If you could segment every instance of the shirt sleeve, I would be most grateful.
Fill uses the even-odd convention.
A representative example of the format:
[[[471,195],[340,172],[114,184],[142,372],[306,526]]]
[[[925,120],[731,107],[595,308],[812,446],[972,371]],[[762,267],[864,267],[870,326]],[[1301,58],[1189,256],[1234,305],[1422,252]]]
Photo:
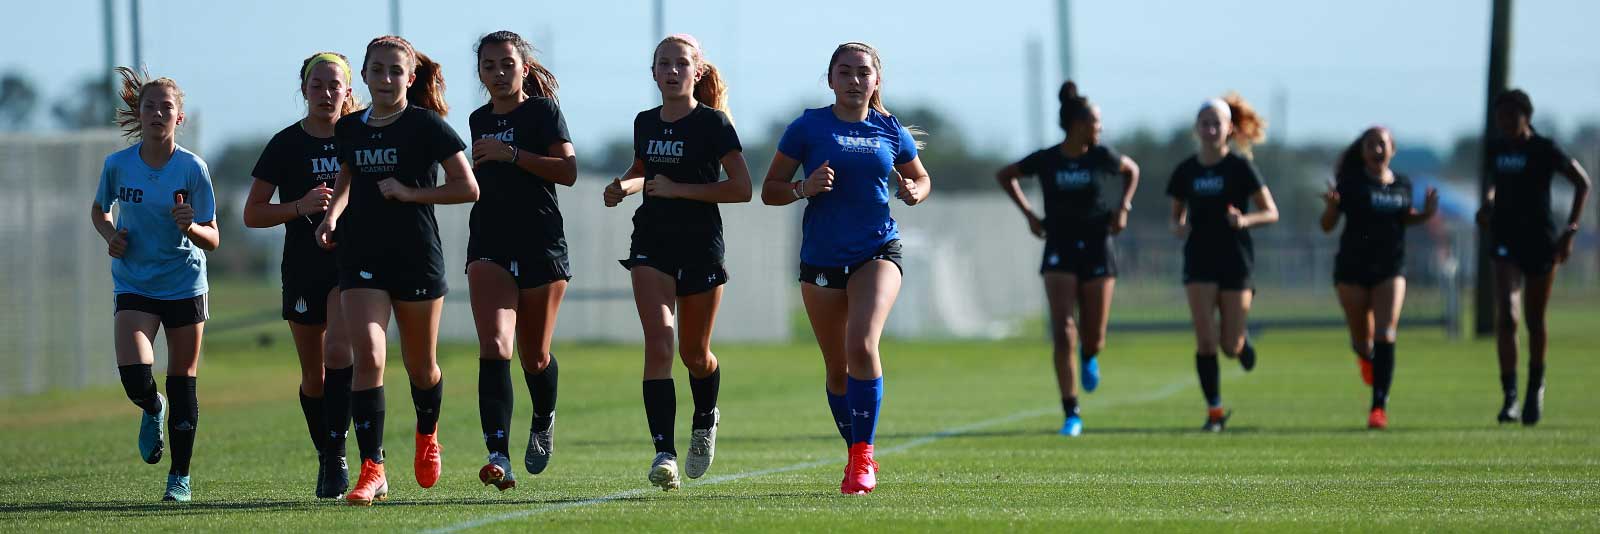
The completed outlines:
[[[1265,186],[1264,181],[1254,163],[1247,160],[1242,160],[1240,167],[1239,178],[1243,187],[1243,191],[1250,195],[1254,194]]]
[[[718,160],[730,153],[736,151],[743,151],[737,132],[727,114],[719,111],[717,115],[719,121],[716,126],[717,130],[713,135],[713,153]]]
[[[1121,153],[1109,146],[1101,145],[1097,149],[1103,152],[1102,165],[1105,167],[1101,170],[1106,173],[1115,174],[1121,171],[1123,157]]]
[[[1177,199],[1185,199],[1188,197],[1186,188],[1184,184],[1184,165],[1181,165],[1175,169],[1169,179],[1165,192],[1167,196]]]
[[[283,157],[279,154],[281,143],[278,136],[274,136],[263,149],[251,173],[252,177],[280,187],[283,174],[282,167]]]
[[[897,150],[894,160],[894,165],[902,165],[908,163],[917,158],[918,154],[916,140],[911,132],[903,126],[898,126],[898,131],[899,139],[897,145]]]
[[[429,127],[432,131],[428,133],[431,143],[431,152],[429,156],[432,161],[442,163],[452,156],[465,150],[466,146],[457,133],[437,113],[429,113]]]
[[[806,138],[806,128],[804,114],[787,126],[778,143],[777,150],[788,157],[804,163],[807,156],[809,147]]]
[[[107,157],[102,169],[95,197],[95,201],[105,213],[109,213],[112,209],[113,205],[117,198],[116,191],[116,184],[111,157]]]
[[[194,223],[207,223],[215,220],[216,213],[215,206],[215,198],[208,167],[204,162],[197,159],[195,172],[189,181],[188,188],[190,192],[190,203],[195,212],[194,217]]]
[[[564,116],[555,100],[545,99],[542,105],[536,108],[537,116],[533,118],[536,122],[535,131],[538,132],[535,139],[536,146],[522,147],[544,154],[552,144],[571,142],[571,137]]]
[[[1043,151],[1036,151],[1029,154],[1017,162],[1016,165],[1021,174],[1029,176],[1038,176],[1042,170]]]

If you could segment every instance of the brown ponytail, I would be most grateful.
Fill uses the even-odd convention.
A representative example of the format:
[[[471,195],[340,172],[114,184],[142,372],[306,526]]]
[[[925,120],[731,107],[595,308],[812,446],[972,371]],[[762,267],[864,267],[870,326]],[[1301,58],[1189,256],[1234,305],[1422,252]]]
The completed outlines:
[[[117,108],[115,122],[123,131],[124,138],[137,139],[142,135],[142,125],[139,116],[142,97],[149,88],[159,86],[170,88],[174,92],[177,99],[178,109],[181,113],[184,100],[184,93],[173,79],[166,77],[151,79],[148,73],[142,70],[136,71],[128,67],[118,67],[114,70],[121,78],[119,96],[125,107]]]
[[[1266,119],[1257,113],[1253,107],[1236,92],[1230,92],[1221,99],[1227,105],[1231,114],[1232,130],[1230,138],[1239,150],[1249,156],[1252,147],[1265,141],[1267,123]]]
[[[413,59],[413,72],[416,77],[415,81],[407,91],[407,99],[410,104],[433,111],[444,117],[448,114],[448,106],[444,98],[445,82],[441,66],[426,55],[416,50],[407,40],[399,36],[387,35],[372,39],[366,49],[366,55],[370,56],[371,51],[378,47],[387,47],[400,50]],[[362,71],[366,70],[365,57]]]

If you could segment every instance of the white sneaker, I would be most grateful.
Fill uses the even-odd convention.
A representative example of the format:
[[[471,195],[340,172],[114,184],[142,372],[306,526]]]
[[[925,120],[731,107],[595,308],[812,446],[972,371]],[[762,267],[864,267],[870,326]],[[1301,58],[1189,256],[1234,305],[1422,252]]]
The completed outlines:
[[[696,479],[704,475],[711,465],[714,459],[717,429],[720,422],[720,410],[714,407],[711,413],[712,419],[712,424],[710,428],[702,429],[693,429],[686,459],[685,474],[692,479]]]
[[[651,483],[656,486],[661,487],[664,492],[681,487],[681,483],[675,456],[667,452],[659,452],[655,457],[649,472],[648,477]]]

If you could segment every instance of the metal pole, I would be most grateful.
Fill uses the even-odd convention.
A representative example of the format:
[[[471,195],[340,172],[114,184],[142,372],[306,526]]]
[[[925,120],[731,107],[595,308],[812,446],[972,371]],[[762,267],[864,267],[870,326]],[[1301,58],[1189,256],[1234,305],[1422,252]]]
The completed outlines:
[[[1489,140],[1495,135],[1492,109],[1495,98],[1509,88],[1512,0],[1493,0],[1485,114],[1485,125],[1482,142],[1483,149],[1480,170],[1480,193],[1486,193],[1491,184],[1492,159],[1487,149]],[[1475,313],[1474,332],[1480,337],[1486,337],[1494,332],[1493,267],[1491,263],[1491,253],[1492,239],[1486,227],[1480,225],[1477,229],[1478,253],[1474,303]]]
[[[110,124],[115,120],[115,112],[117,101],[116,90],[116,76],[114,72],[116,61],[114,0],[102,0],[102,9],[104,40],[104,53],[105,67],[103,73],[105,77],[103,92],[100,96],[105,102],[105,109],[108,114],[104,119]]]
[[[390,35],[401,35],[401,15],[400,0],[390,0]]]
[[[650,41],[652,44],[665,37],[666,35],[664,19],[664,0],[654,0],[652,9],[653,19],[652,33]]]
[[[144,65],[142,54],[142,42],[140,8],[141,0],[130,0],[130,20],[132,44],[133,66],[136,69],[142,69]]]
[[[1030,36],[1025,45],[1025,86],[1024,96],[1026,119],[1030,144],[1027,149],[1044,146],[1045,142],[1042,84],[1043,61],[1042,56],[1042,46],[1037,36]]]
[[[1073,78],[1069,15],[1069,0],[1057,0],[1057,29],[1060,72],[1063,81]]]

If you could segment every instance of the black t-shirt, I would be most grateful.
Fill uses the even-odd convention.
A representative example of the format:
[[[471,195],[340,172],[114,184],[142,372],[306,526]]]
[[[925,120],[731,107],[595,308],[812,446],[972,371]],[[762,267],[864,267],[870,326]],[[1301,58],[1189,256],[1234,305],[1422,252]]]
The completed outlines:
[[[731,152],[742,150],[736,131],[725,113],[702,104],[681,119],[670,123],[661,119],[661,106],[639,113],[634,122],[634,157],[643,162],[646,180],[652,180],[658,173],[680,183],[705,184],[718,182],[721,178],[720,159]],[[688,263],[720,263],[725,252],[720,213],[717,204],[685,199],[667,199],[645,195],[633,218],[635,229],[632,237],[634,249]]]
[[[1250,213],[1250,198],[1265,186],[1258,172],[1250,161],[1231,152],[1215,165],[1203,166],[1194,155],[1188,158],[1174,170],[1166,190],[1167,195],[1185,202],[1188,209],[1188,220],[1191,230],[1185,248],[1187,254],[1218,254],[1231,251],[1242,254],[1244,259],[1251,259],[1253,252],[1253,246],[1248,230],[1235,230],[1227,222],[1228,207],[1232,206],[1244,213]]]
[[[1339,209],[1347,219],[1340,238],[1340,246],[1336,261],[1360,266],[1399,266],[1404,260],[1406,219],[1412,208],[1413,185],[1405,175],[1396,174],[1392,183],[1382,184],[1371,178],[1362,170],[1339,178],[1335,186],[1340,198]]]
[[[1526,141],[1515,141],[1502,138],[1491,140],[1487,147],[1492,167],[1491,179],[1495,190],[1495,199],[1491,217],[1491,225],[1495,234],[1510,239],[1542,234],[1545,238],[1553,240],[1557,234],[1552,215],[1550,197],[1552,180],[1556,170],[1571,159],[1552,140],[1536,134]]]
[[[1111,148],[1104,145],[1095,145],[1079,157],[1068,158],[1058,145],[1034,152],[1017,163],[1019,170],[1025,175],[1037,176],[1044,196],[1046,230],[1053,234],[1079,233],[1085,230],[1099,230],[1106,225],[1113,206],[1121,204],[1120,200],[1109,202],[1107,195],[1117,194],[1120,199],[1121,188],[1110,187],[1120,176],[1122,156]]]
[[[443,259],[433,205],[384,199],[377,183],[392,177],[408,187],[425,188],[437,186],[439,163],[465,149],[463,142],[436,112],[412,105],[392,123],[381,127],[371,127],[362,120],[363,113],[346,116],[336,124],[336,140],[340,163],[351,172],[348,204],[339,221],[340,236],[337,249],[340,262],[397,261],[418,264],[418,270],[430,276],[443,277]]]
[[[527,171],[511,162],[492,161],[476,166],[475,172],[481,195],[471,211],[470,223],[469,256],[515,259],[556,259],[566,256],[567,250],[555,183]],[[533,96],[506,114],[494,114],[489,103],[474,111],[469,118],[471,136],[474,140],[493,137],[524,152],[539,156],[555,156],[548,151],[551,145],[570,141],[567,126],[556,101],[546,98]]]
[[[274,185],[278,190],[279,203],[288,203],[299,199],[319,185],[333,186],[340,169],[334,138],[317,138],[306,132],[297,121],[274,135],[264,149],[252,172],[252,176]],[[283,279],[289,284],[298,279],[333,277],[334,255],[315,243],[314,230],[322,222],[323,213],[315,213],[292,219],[285,224],[285,237],[281,267]]]

